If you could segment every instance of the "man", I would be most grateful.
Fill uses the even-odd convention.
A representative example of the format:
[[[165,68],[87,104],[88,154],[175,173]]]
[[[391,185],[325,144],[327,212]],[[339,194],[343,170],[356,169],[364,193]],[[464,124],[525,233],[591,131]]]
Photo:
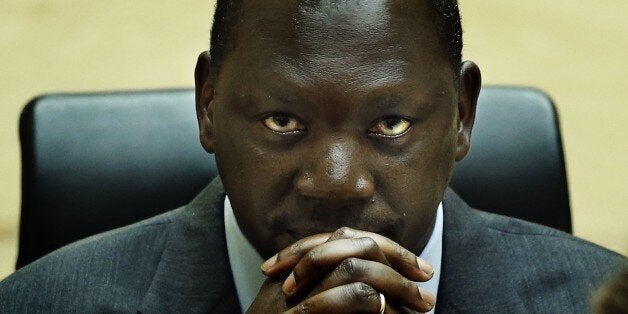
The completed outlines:
[[[140,223],[72,244],[29,265],[0,284],[1,311],[237,312],[244,309],[252,313],[295,312],[360,312],[391,313],[411,311],[470,312],[587,312],[589,292],[609,273],[621,267],[623,257],[557,231],[524,222],[472,210],[447,187],[454,162],[466,157],[481,81],[479,68],[472,62],[461,62],[462,40],[456,1],[382,0],[315,1],[271,0],[265,1],[218,1],[210,53],[199,56],[196,73],[197,109],[201,142],[206,151],[215,153],[220,177],[187,206]]]

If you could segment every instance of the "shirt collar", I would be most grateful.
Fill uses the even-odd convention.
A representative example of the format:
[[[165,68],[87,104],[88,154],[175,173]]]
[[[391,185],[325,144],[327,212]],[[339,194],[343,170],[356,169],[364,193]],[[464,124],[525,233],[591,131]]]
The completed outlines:
[[[434,228],[428,242],[419,256],[421,258],[434,267],[434,275],[428,282],[417,282],[418,286],[432,293],[437,299],[437,294],[439,285],[441,272],[442,252],[443,226],[443,208],[442,202],[438,204]],[[436,306],[428,313],[432,314],[435,312]]]
[[[260,271],[260,266],[263,261],[263,259],[242,233],[236,220],[228,197],[226,197],[224,203],[224,217],[225,229],[228,253],[233,276],[241,307],[245,311],[249,308],[266,278]],[[438,206],[436,216],[435,225],[431,235],[420,257],[434,267],[434,276],[429,281],[416,283],[417,285],[437,296],[440,277],[442,254],[443,214],[442,201]],[[433,313],[435,309],[428,313]]]

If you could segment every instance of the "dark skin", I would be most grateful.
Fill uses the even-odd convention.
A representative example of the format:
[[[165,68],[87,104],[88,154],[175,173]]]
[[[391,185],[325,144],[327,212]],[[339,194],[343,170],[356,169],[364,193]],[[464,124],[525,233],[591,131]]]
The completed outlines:
[[[261,267],[268,278],[248,312],[254,313],[289,312],[379,312],[381,292],[387,297],[386,313],[430,310],[435,302],[434,295],[418,289],[412,281],[428,281],[433,273],[432,267],[418,258],[432,231],[437,208],[451,175],[453,164],[467,155],[481,81],[478,66],[466,61],[460,69],[452,69],[429,17],[426,4],[413,0],[347,1],[337,8],[322,8],[299,0],[245,1],[241,20],[236,31],[236,46],[224,59],[220,73],[213,73],[206,52],[200,55],[196,70],[197,108],[202,146],[216,155],[218,169],[242,231],[262,256],[269,259]],[[459,70],[459,86],[454,79]]]

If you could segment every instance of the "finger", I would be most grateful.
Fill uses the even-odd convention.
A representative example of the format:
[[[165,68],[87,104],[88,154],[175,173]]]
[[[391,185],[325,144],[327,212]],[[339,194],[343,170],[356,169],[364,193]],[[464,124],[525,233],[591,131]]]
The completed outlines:
[[[393,268],[406,277],[414,281],[419,281],[423,282],[431,279],[434,273],[434,269],[429,263],[418,257],[413,253],[394,241],[375,233],[352,229],[347,227],[343,227],[334,232],[327,240],[329,242],[341,239],[369,237],[375,240],[391,266]]]
[[[289,305],[281,289],[282,280],[278,280],[273,278],[267,278],[265,281],[253,301],[250,305],[246,312],[249,313],[276,313],[284,311],[293,305]]]
[[[301,239],[277,253],[262,264],[261,269],[264,274],[269,277],[274,277],[292,270],[299,260],[312,249],[326,242],[331,233],[323,233],[314,235]]]
[[[315,295],[338,286],[343,286],[355,282],[361,282],[366,284],[385,295],[388,300],[394,303],[419,312],[426,312],[430,310],[435,303],[435,296],[430,293],[419,288],[415,282],[409,280],[388,266],[377,262],[355,258],[348,258],[339,264],[337,268],[328,275],[312,290],[311,295]]]
[[[375,313],[379,313],[381,302],[380,296],[378,292],[367,284],[357,282],[346,285],[339,286],[315,295],[303,301],[289,310],[285,313]]]
[[[386,258],[375,241],[371,238],[352,238],[350,239],[342,239],[331,242],[327,242],[316,247],[302,257],[286,280],[283,286],[284,293],[289,297],[294,296],[313,287],[318,281],[338,266],[342,262],[347,259],[353,257],[377,262],[383,265],[388,265]]]

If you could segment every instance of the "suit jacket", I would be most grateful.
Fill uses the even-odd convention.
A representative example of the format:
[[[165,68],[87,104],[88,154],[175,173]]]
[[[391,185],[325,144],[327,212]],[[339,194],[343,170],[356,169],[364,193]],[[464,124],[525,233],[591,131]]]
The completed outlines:
[[[62,248],[24,267],[0,283],[0,313],[45,312],[200,312],[235,313],[240,311],[227,253],[223,217],[224,190],[218,178],[187,206],[166,213],[132,225],[91,237]],[[566,313],[589,312],[588,299],[595,287],[609,274],[619,270],[625,262],[624,257],[559,231],[518,220],[478,211],[470,208],[449,189],[444,198],[444,220],[443,259],[437,311],[443,313]]]

